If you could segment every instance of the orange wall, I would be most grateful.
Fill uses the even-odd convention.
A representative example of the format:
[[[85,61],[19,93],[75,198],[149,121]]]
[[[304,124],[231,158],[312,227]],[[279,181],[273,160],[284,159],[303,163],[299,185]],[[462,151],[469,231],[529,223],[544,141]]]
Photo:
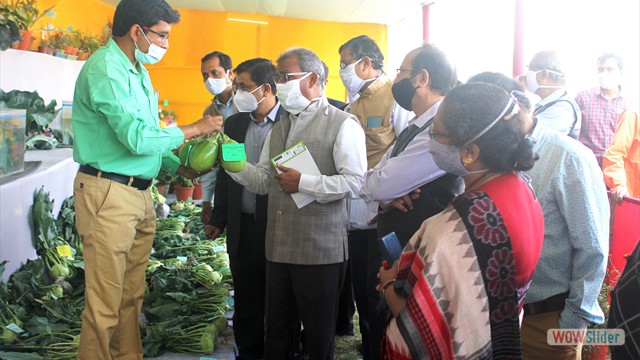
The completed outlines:
[[[256,57],[263,57],[275,61],[280,53],[292,46],[300,46],[308,48],[317,53],[329,66],[330,72],[327,95],[337,99],[345,100],[345,90],[338,74],[339,66],[338,47],[351,38],[365,33],[375,40],[386,55],[387,45],[387,26],[376,24],[327,22],[277,17],[253,14],[245,14],[179,9],[181,21],[172,28],[168,52],[160,63],[148,67],[153,84],[159,91],[160,100],[169,99],[169,106],[178,116],[179,124],[187,124],[200,118],[203,110],[210,103],[211,97],[203,85],[200,70],[200,59],[206,54],[215,50],[224,52],[231,56],[234,66],[245,60]],[[60,3],[55,10],[57,14],[56,18],[49,21],[57,27],[64,28],[70,25],[79,30],[99,34],[107,21],[112,18],[115,9],[96,0],[40,0],[41,10],[55,3]],[[264,21],[270,24],[266,25],[228,21],[227,17]]]
[[[56,14],[54,18],[43,17],[35,26],[35,29],[41,29],[45,27],[47,23],[51,23],[55,28],[65,30],[70,26],[75,30],[96,35],[102,34],[102,30],[105,25],[112,20],[115,8],[97,0],[38,0],[39,9],[43,10],[55,4],[58,4],[53,10]],[[34,37],[39,38],[40,34],[38,32]]]

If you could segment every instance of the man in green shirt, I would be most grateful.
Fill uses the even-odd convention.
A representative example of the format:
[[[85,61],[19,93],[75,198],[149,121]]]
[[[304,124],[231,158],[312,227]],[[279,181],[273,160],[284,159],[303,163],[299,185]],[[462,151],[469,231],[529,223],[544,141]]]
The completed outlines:
[[[222,116],[207,116],[191,124],[177,128],[160,129],[158,115],[158,99],[143,64],[152,64],[160,60],[170,45],[168,41],[171,24],[179,22],[179,14],[163,0],[121,0],[115,11],[113,25],[113,38],[87,61],[77,79],[74,95],[73,127],[75,136],[74,159],[80,166],[74,185],[74,189],[77,229],[84,244],[84,253],[86,285],[86,306],[82,315],[81,337],[77,359],[143,359],[138,320],[145,288],[145,270],[150,254],[155,231],[155,216],[149,186],[161,167],[189,178],[201,175],[181,166],[179,160],[171,151],[182,143],[186,138],[219,131],[222,125]]]

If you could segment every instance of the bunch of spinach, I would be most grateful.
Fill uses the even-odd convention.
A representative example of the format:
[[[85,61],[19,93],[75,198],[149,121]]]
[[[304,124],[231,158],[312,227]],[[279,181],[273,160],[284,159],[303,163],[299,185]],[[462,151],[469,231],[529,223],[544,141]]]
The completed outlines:
[[[192,222],[201,222],[199,215],[200,208],[192,203],[173,203],[175,208],[167,219],[158,219],[153,253],[146,270],[146,288],[140,323],[144,356],[157,356],[167,351],[205,354],[213,352],[215,339],[227,327],[227,314],[234,304],[228,292],[232,285],[224,237],[212,241],[205,238],[204,232]],[[10,309],[11,321],[19,324],[23,332],[9,334],[13,339],[11,344],[0,344],[0,355],[18,359],[75,359],[79,339],[82,311],[84,307],[84,278],[81,241],[75,229],[75,216],[72,197],[65,200],[56,220],[52,215],[53,201],[43,187],[34,195],[33,217],[36,238],[34,244],[41,259],[29,260],[10,277],[9,284],[0,283],[0,309]],[[57,279],[51,271],[55,261],[63,262],[77,273],[75,278]],[[70,246],[72,256],[60,256],[57,246]]]

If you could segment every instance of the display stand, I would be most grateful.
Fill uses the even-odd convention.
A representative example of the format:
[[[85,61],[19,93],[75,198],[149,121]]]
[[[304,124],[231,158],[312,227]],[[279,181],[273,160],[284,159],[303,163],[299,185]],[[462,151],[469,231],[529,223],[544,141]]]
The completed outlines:
[[[33,150],[25,152],[25,162],[35,164],[40,163],[37,168],[21,176],[15,176],[11,180],[0,185],[0,261],[8,260],[3,277],[6,282],[11,273],[18,269],[27,259],[33,259],[37,257],[33,243],[33,221],[32,210],[35,192],[43,185],[46,192],[50,192],[50,196],[54,201],[53,214],[57,216],[62,203],[65,199],[73,194],[73,181],[79,165],[72,160],[72,148],[61,148],[52,150]]]
[[[8,49],[0,52],[0,88],[6,92],[13,90],[36,91],[44,100],[47,105],[52,99],[57,101],[57,108],[61,107],[63,100],[72,100],[77,77],[85,62],[70,60],[36,52]]]

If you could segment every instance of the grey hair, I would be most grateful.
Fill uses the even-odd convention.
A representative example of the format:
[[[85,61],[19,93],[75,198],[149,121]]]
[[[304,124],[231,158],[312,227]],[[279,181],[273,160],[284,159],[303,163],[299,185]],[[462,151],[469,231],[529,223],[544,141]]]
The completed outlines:
[[[541,51],[534,55],[529,65],[530,70],[536,71],[541,70],[550,70],[548,73],[551,80],[564,85],[566,81],[565,72],[558,52],[554,51]]]
[[[286,59],[291,57],[295,57],[302,72],[312,72],[318,74],[318,86],[320,90],[324,90],[324,79],[326,79],[325,73],[322,60],[312,51],[308,49],[299,47],[295,47],[284,51],[277,60],[277,64]]]

